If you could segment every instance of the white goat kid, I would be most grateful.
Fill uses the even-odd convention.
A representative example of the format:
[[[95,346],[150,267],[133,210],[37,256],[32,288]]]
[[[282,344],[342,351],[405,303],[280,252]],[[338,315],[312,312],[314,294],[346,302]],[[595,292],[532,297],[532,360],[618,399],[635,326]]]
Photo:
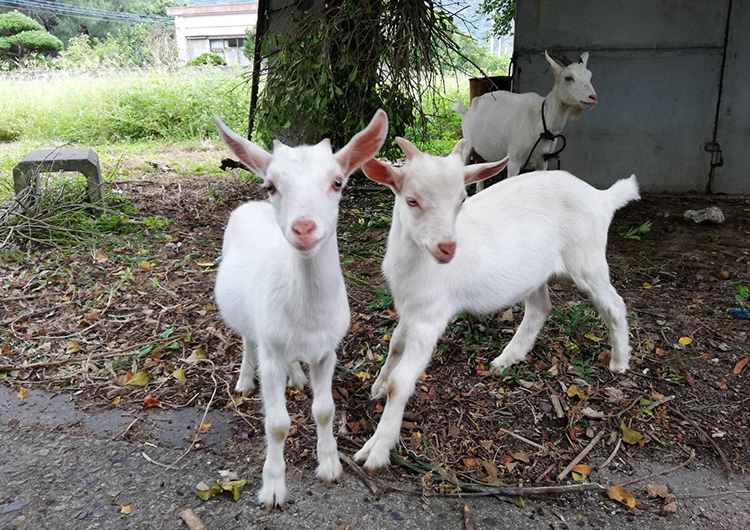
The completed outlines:
[[[610,282],[605,254],[608,228],[615,210],[639,197],[635,176],[620,181],[602,192],[564,171],[535,172],[499,183],[467,199],[465,185],[489,177],[503,168],[507,161],[466,166],[461,162],[462,140],[446,158],[424,154],[406,140],[398,139],[408,161],[400,170],[373,159],[365,164],[364,171],[370,179],[389,185],[396,195],[391,227],[383,267],[400,321],[392,336],[387,360],[372,388],[373,399],[388,396],[384,412],[375,434],[354,457],[373,470],[389,463],[389,452],[398,441],[404,409],[416,382],[429,363],[435,345],[450,319],[459,312],[490,313],[525,300],[525,315],[513,339],[491,364],[499,370],[526,359],[551,307],[546,285],[551,277],[567,276],[591,297],[611,332],[612,348],[610,370],[624,373],[628,367],[630,352],[625,304]]]
[[[313,397],[312,411],[317,427],[318,477],[329,484],[340,477],[342,470],[333,433],[334,405],[331,388],[336,359],[335,350],[348,329],[350,318],[346,292],[340,265],[336,236],[338,208],[342,190],[350,174],[379,150],[387,136],[388,119],[382,109],[376,113],[367,128],[355,135],[345,147],[333,154],[328,139],[313,146],[287,147],[276,140],[272,155],[233,132],[217,119],[222,138],[235,155],[263,180],[270,200],[245,203],[232,213],[225,232],[222,261],[217,275],[215,295],[224,323],[243,337],[244,349],[239,386],[242,391],[251,388],[256,354],[264,408],[267,452],[258,499],[270,510],[276,505],[283,508],[287,498],[283,450],[291,422],[286,408],[285,387],[288,376],[299,382],[304,376],[298,362],[308,363]]]
[[[542,120],[542,105],[544,101],[544,113],[547,130],[554,135],[561,133],[568,118],[576,119],[582,110],[594,108],[598,99],[591,83],[591,72],[587,69],[588,51],[580,55],[580,62],[561,66],[545,52],[545,56],[555,77],[555,85],[546,98],[534,93],[518,94],[505,91],[494,91],[474,98],[469,109],[459,100],[453,109],[463,115],[462,124],[463,135],[467,142],[467,147],[464,152],[464,159],[467,164],[472,150],[486,161],[498,161],[506,156],[510,158],[507,171],[508,177],[514,177],[524,170],[546,170],[548,165],[543,155],[554,152],[558,140],[541,140],[529,159],[530,153],[545,129]],[[476,188],[481,189],[482,185],[478,183]]]

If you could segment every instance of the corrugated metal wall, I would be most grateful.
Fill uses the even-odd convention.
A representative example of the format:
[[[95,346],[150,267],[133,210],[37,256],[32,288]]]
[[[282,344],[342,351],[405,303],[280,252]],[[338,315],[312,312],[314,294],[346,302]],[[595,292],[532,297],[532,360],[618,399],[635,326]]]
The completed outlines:
[[[515,47],[518,54],[519,74],[516,91],[546,94],[552,88],[553,78],[543,57],[544,50],[562,52],[572,58],[584,51],[590,51],[589,66],[600,103],[594,110],[582,112],[579,121],[569,121],[564,132],[569,144],[562,156],[563,168],[598,186],[605,186],[632,173],[637,175],[644,190],[655,192],[679,192],[750,193],[750,30],[750,0],[596,0],[518,0]],[[712,168],[712,153],[706,150],[716,140],[723,151],[724,166]]]

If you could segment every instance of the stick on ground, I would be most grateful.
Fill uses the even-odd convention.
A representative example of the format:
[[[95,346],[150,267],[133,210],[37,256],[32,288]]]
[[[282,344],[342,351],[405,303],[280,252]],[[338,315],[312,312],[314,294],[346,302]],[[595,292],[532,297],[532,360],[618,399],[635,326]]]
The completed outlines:
[[[190,530],[208,530],[208,529],[201,520],[194,512],[192,509],[188,508],[181,511],[180,516],[187,525]]]
[[[574,458],[566,468],[558,475],[557,480],[559,481],[564,479],[570,472],[596,445],[602,438],[604,434],[604,429],[598,433],[576,458]]]

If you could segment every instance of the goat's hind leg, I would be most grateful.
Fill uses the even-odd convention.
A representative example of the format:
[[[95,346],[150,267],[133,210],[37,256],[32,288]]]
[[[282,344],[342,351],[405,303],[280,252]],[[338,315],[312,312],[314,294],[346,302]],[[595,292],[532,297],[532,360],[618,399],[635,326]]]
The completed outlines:
[[[336,362],[335,353],[331,352],[322,361],[310,365],[310,376],[313,395],[312,411],[317,427],[317,451],[318,461],[317,476],[328,485],[339,479],[343,470],[338,456],[337,445],[333,433],[334,404],[332,396],[332,379]]]
[[[610,282],[608,267],[606,263],[597,267],[592,271],[577,275],[571,275],[577,286],[582,290],[587,293],[610,331],[611,345],[610,369],[616,373],[623,373],[628,370],[630,356],[629,333],[625,303]]]
[[[545,322],[551,308],[551,304],[547,284],[544,283],[526,298],[524,316],[518,329],[500,356],[494,359],[491,364],[495,368],[502,370],[525,359],[526,355],[532,350],[536,339]]]
[[[255,389],[255,384],[254,380],[256,371],[257,361],[256,348],[254,343],[248,338],[243,336],[243,351],[239,377],[235,388],[235,392],[245,394]]]

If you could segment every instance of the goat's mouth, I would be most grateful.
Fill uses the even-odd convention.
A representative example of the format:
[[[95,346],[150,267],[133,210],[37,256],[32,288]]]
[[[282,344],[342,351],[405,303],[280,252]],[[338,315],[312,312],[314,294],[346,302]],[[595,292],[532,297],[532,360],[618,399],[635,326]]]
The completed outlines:
[[[316,247],[320,240],[321,239],[306,239],[304,240],[296,239],[291,242],[295,249],[304,252],[308,252],[312,250]]]
[[[454,255],[453,253],[449,254],[439,251],[441,250],[430,250],[430,253],[438,263],[443,264],[447,264],[453,259]]]
[[[598,102],[595,102],[579,100],[579,102],[580,106],[584,109],[591,109],[595,107],[597,103]]]

